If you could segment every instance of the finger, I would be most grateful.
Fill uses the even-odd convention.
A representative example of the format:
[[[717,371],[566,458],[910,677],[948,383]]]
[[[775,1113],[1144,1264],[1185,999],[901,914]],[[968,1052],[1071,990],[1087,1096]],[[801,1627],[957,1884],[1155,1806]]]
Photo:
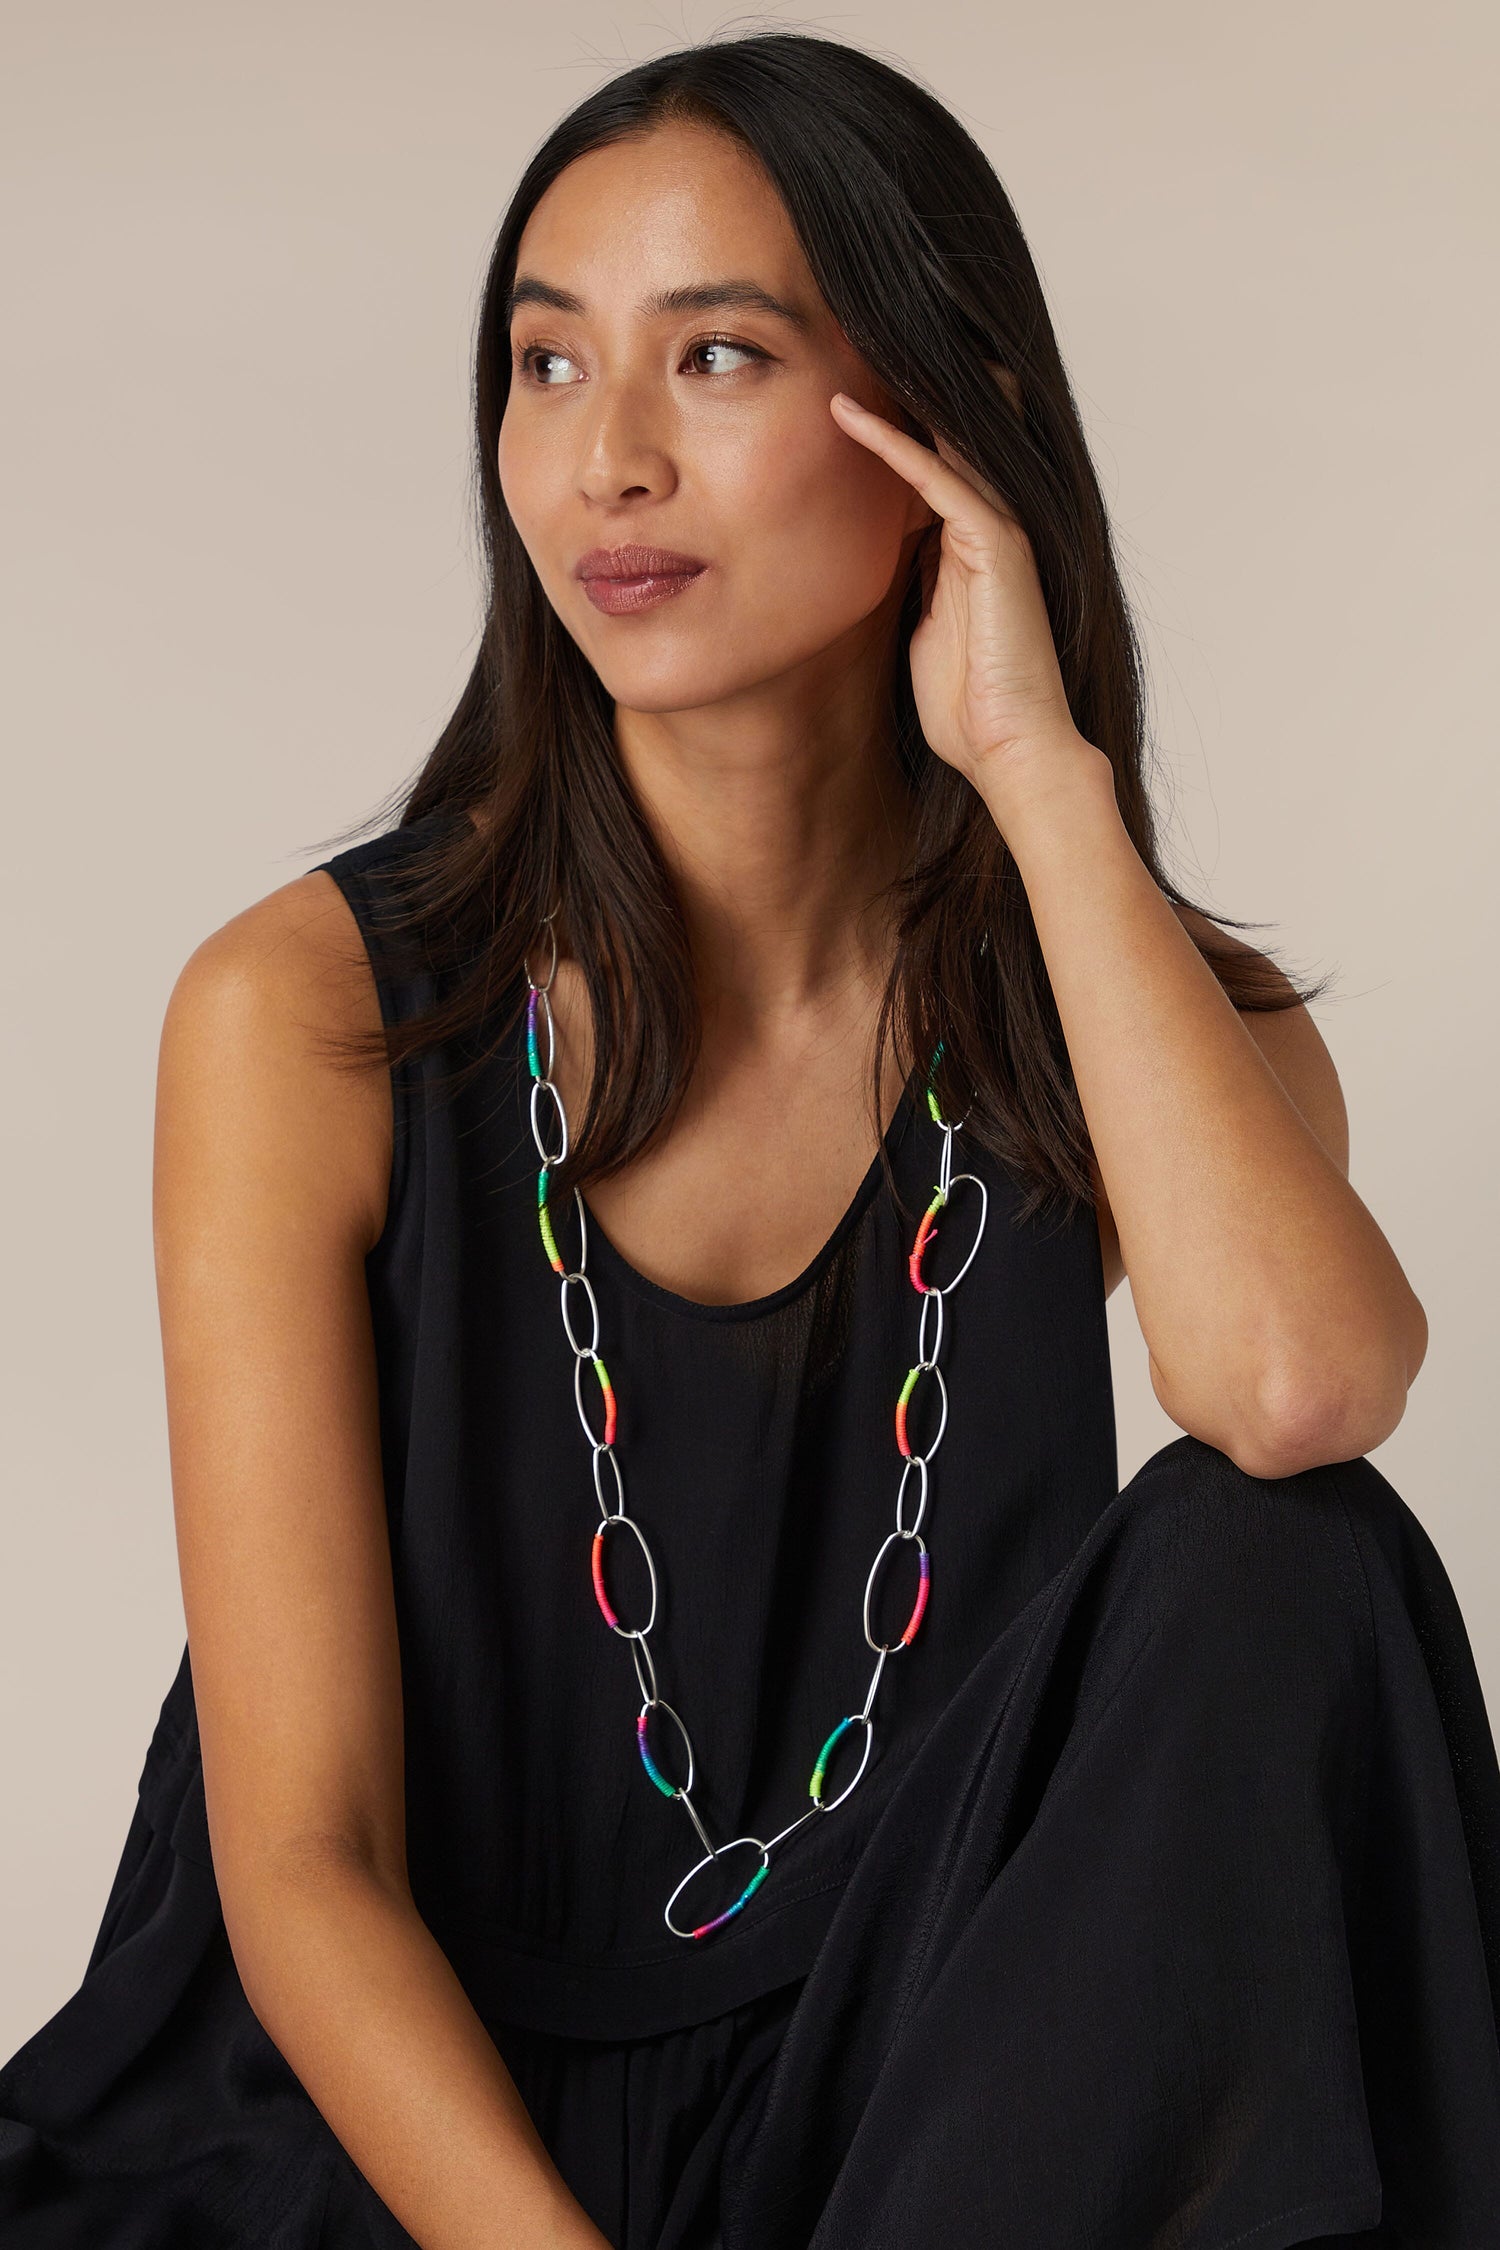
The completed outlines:
[[[1001,515],[1011,518],[1011,512],[999,495],[978,470],[961,458],[941,435],[935,433],[934,441],[944,461],[961,476]]]
[[[935,452],[840,391],[829,402],[842,427],[888,462],[944,520],[961,529],[984,532],[986,511],[1008,516],[1008,512],[982,481],[975,483],[973,473],[957,466],[957,458],[940,437],[936,442],[942,452]]]

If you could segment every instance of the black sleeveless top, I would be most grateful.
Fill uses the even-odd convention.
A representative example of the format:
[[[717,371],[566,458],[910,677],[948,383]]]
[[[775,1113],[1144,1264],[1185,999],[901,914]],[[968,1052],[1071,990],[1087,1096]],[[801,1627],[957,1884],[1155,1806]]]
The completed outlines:
[[[484,2019],[597,2038],[639,2037],[703,2020],[807,1972],[855,1858],[915,1746],[1000,1629],[1066,1561],[1118,1487],[1106,1313],[1096,1218],[1018,1220],[1019,1185],[960,1132],[953,1164],[986,1182],[989,1220],[977,1255],[945,1305],[946,1425],[931,1376],[911,1396],[912,1448],[933,1453],[922,1533],[930,1553],[929,1598],[914,1640],[885,1659],[865,1773],[840,1806],[801,1822],[741,1911],[702,1939],[676,1936],[663,1919],[668,1898],[705,1851],[687,1810],[653,1783],[637,1744],[642,1695],[628,1641],[609,1630],[595,1595],[590,1556],[601,1512],[576,1396],[602,1435],[602,1393],[589,1366],[581,1392],[539,1223],[524,1006],[512,1034],[466,1086],[435,1098],[428,1083],[453,1057],[431,1054],[393,1072],[395,1129],[387,1222],[365,1261],[378,1365],[383,1461],[402,1660],[409,1869],[416,1902]],[[775,1836],[807,1811],[814,1761],[840,1719],[862,1710],[876,1659],[862,1631],[867,1575],[897,1516],[896,1402],[918,1352],[920,1306],[906,1262],[939,1176],[942,1138],[915,1073],[885,1138],[908,1215],[889,1196],[877,1155],[831,1237],[794,1281],[746,1304],[700,1305],[653,1282],[630,1264],[589,1215],[587,1260],[618,1417],[615,1440],[627,1507],[650,1542],[659,1604],[649,1642],[659,1693],[686,1722],[696,1763],[691,1799],[713,1843]],[[325,860],[364,934],[387,1022],[432,996],[431,975],[394,963],[377,927],[383,871],[458,814],[446,807]],[[191,1856],[208,1857],[187,1651],[150,1747],[142,1790]],[[724,1910],[761,1864],[744,1845],[682,1891],[672,1918],[683,1929]],[[604,1539],[607,1592],[627,1626],[645,1622],[651,1582],[628,1531]],[[914,1548],[888,1553],[871,1605],[875,1638],[897,1640],[917,1592]],[[647,1743],[669,1786],[687,1773],[681,1738],[657,1712]],[[852,1726],[832,1758],[822,1792],[831,1801],[855,1775],[866,1737]],[[980,1201],[972,1186],[955,1192],[951,1218],[972,1242]],[[577,1263],[572,1199],[554,1216],[561,1253]],[[579,1344],[591,1331],[585,1293],[568,1291]]]

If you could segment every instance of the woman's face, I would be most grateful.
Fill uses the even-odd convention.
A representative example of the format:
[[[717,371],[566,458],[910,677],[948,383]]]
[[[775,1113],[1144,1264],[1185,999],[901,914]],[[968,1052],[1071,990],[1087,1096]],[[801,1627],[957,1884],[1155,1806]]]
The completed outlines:
[[[498,471],[506,504],[548,599],[616,702],[641,712],[698,709],[809,669],[814,680],[872,637],[857,630],[903,582],[912,542],[932,515],[908,484],[836,425],[828,401],[840,388],[887,415],[895,410],[824,305],[775,191],[739,144],[701,125],[675,124],[575,159],[537,203],[518,246],[510,391],[499,438]],[[704,566],[644,605],[629,588],[593,598],[576,568],[587,553],[635,544],[668,550]],[[652,301],[686,289],[704,293],[689,306]],[[739,289],[760,291],[786,309],[733,296]]]

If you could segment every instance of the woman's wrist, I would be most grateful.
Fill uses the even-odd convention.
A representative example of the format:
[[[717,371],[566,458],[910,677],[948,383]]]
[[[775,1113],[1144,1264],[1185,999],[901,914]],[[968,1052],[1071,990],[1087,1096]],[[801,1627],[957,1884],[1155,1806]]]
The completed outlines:
[[[1112,766],[1106,754],[1073,730],[1049,738],[1007,748],[975,767],[972,779],[1024,875],[1028,854],[1060,833],[1075,833],[1080,822],[1105,817],[1119,821]]]

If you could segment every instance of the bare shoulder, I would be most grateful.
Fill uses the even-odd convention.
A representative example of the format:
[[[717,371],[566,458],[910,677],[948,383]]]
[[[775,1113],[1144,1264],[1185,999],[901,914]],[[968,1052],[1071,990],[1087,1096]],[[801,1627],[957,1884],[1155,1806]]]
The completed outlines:
[[[1303,1119],[1346,1177],[1349,1153],[1347,1112],[1337,1070],[1324,1040],[1303,1002],[1275,1010],[1237,1010],[1238,1017]],[[1194,908],[1173,905],[1189,934],[1219,950],[1257,956],[1265,965],[1267,974],[1289,994],[1293,988],[1259,951]],[[1109,1294],[1125,1275],[1117,1236],[1100,1173],[1092,1166],[1106,1290]]]
[[[359,927],[339,886],[325,870],[315,870],[287,882],[233,916],[196,946],[178,977],[172,996],[172,1007],[268,1007],[278,1016],[289,1005],[347,1023],[351,1009],[366,1021],[378,1020],[379,1009]]]
[[[293,879],[231,917],[196,946],[174,981],[162,1025],[157,1084],[158,1194],[191,1168],[189,1142],[216,1142],[261,1185],[276,1171],[300,1178],[309,1203],[371,1244],[382,1227],[391,1153],[390,1087],[384,1066],[359,1067],[340,1055],[339,1042],[349,1033],[377,1029],[381,1010],[363,938],[343,892],[326,871],[315,870]]]

